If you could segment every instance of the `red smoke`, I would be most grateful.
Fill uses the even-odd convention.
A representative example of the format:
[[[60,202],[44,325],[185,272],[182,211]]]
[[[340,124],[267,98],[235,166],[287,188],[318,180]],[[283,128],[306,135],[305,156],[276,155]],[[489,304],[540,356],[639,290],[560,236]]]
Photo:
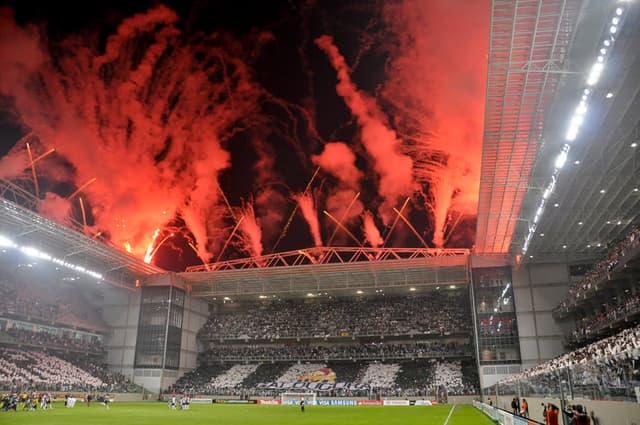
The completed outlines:
[[[356,166],[356,156],[350,148],[344,142],[331,142],[325,144],[321,154],[312,156],[312,162],[326,172],[339,179],[337,185],[330,189],[326,201],[326,209],[343,225],[349,227],[357,222],[364,210],[364,206],[359,198],[360,184],[363,174]],[[349,239],[336,223],[331,222],[329,227],[334,229],[335,238],[340,242],[345,242]],[[336,245],[331,238],[326,243]]]
[[[343,57],[335,46],[331,37],[325,35],[316,39],[316,44],[326,53],[337,72],[338,79],[337,92],[344,100],[357,120],[361,130],[361,141],[372,160],[374,169],[379,177],[378,193],[382,196],[384,202],[383,206],[379,212],[385,222],[389,222],[392,217],[392,208],[397,205],[398,200],[413,193],[414,189],[412,174],[412,161],[410,157],[401,153],[401,142],[394,131],[389,127],[383,114],[379,109],[374,100],[358,89],[351,79],[350,70]]]
[[[433,212],[435,224],[433,242],[438,246],[444,245],[444,230],[451,230],[453,218],[459,215],[472,216],[476,214],[478,198],[488,39],[489,15],[489,0],[465,0],[453,2],[449,0],[403,0],[387,3],[383,13],[385,22],[396,38],[387,48],[391,56],[388,64],[387,79],[381,92],[383,100],[392,106],[390,113],[394,118],[394,126],[411,142],[405,144],[405,151],[414,159],[414,172],[418,183],[429,185],[431,201],[428,206]]]

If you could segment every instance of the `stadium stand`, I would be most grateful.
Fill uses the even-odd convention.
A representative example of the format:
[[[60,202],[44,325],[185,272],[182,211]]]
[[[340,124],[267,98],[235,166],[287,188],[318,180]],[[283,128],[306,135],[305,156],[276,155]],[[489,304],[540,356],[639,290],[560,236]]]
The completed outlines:
[[[4,348],[0,350],[0,381],[2,385],[11,388],[17,387],[21,388],[28,385],[36,385],[40,388],[44,387],[57,390],[69,390],[79,388],[85,390],[103,387],[105,383],[100,379],[58,357],[37,351],[32,351]]]
[[[579,394],[589,398],[607,398],[634,399],[631,389],[640,383],[640,374],[636,365],[640,359],[640,326],[635,326],[610,337],[602,339],[574,351],[570,352],[505,379],[497,384],[507,393],[510,387],[518,383],[524,390],[524,394],[531,395],[546,395],[559,393],[559,387],[570,375],[573,385],[574,394]],[[495,391],[495,387],[490,390]]]
[[[239,364],[233,366],[221,374],[215,377],[211,382],[211,386],[213,389],[222,388],[235,388],[244,382],[248,376],[255,372],[259,364],[237,365]]]
[[[291,367],[291,363],[281,362],[274,363],[263,363],[259,364],[253,373],[245,378],[245,379],[242,383],[242,388],[255,388],[260,383],[269,382],[273,382],[287,370]]]
[[[610,275],[618,265],[623,266],[626,261],[635,256],[640,248],[640,226],[637,226],[628,233],[624,239],[610,248],[606,259],[599,261],[585,274],[584,278],[570,286],[568,295],[560,304],[557,309],[560,310],[566,310],[576,305],[579,301],[592,295],[608,283],[606,282],[610,279]]]
[[[303,363],[298,364],[284,363],[267,363],[243,365],[234,365],[199,368],[184,375],[169,391],[174,392],[219,395],[235,395],[239,396],[266,395],[276,397],[287,389],[273,390],[260,389],[260,384],[272,382],[282,384],[288,384],[296,382],[341,382],[366,385],[372,389],[360,390],[349,388],[338,388],[325,392],[329,396],[370,396],[372,392],[377,396],[395,396],[434,395],[437,388],[442,388],[450,395],[476,394],[479,388],[477,370],[472,364],[457,361],[441,363],[425,360],[392,363],[378,362],[363,363],[357,362]],[[241,381],[240,376],[246,376]]]
[[[317,338],[347,336],[368,336],[422,334],[441,334],[469,332],[471,328],[470,312],[468,302],[468,292],[464,291],[434,292],[427,297],[389,297],[382,299],[371,299],[297,300],[286,300],[257,303],[247,303],[240,306],[227,304],[219,305],[199,333],[199,338],[216,340],[235,339],[267,340],[289,338]]]
[[[428,344],[402,343],[376,343],[345,345],[317,346],[306,345],[286,346],[288,345],[266,346],[255,345],[211,346],[201,357],[201,361],[212,363],[223,361],[231,362],[252,361],[312,361],[316,359],[347,360],[407,359],[420,358],[460,357],[472,354],[472,346],[467,343],[443,343],[433,342]]]

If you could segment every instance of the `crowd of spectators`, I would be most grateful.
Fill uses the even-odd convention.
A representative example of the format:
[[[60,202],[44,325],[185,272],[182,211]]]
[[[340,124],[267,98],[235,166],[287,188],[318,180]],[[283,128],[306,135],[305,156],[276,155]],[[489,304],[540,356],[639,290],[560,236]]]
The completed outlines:
[[[466,290],[434,292],[426,296],[396,297],[382,297],[374,299],[316,299],[268,301],[257,303],[247,303],[239,307],[222,305],[210,317],[199,333],[200,339],[260,339],[271,340],[285,338],[317,338],[347,336],[368,336],[422,334],[443,334],[459,332],[469,332],[472,327],[468,294]]]
[[[69,353],[64,354],[33,350],[25,350],[5,347],[0,349],[0,389],[15,391],[26,391],[30,390],[47,391],[95,391],[118,392],[141,392],[143,388],[132,383],[122,374],[112,371],[103,363],[92,358],[75,356]]]
[[[58,304],[45,302],[28,291],[21,289],[17,289],[15,283],[4,276],[0,278],[0,316],[7,316],[28,318],[35,319],[50,323],[54,322],[60,313],[60,308]]]
[[[38,282],[18,284],[9,274],[0,271],[0,317],[44,323],[51,325],[65,326],[96,331],[105,331],[106,327],[101,318],[99,311],[92,302],[87,301],[93,299],[91,293],[52,285],[44,287]]]
[[[569,294],[560,304],[558,308],[561,310],[566,310],[578,300],[586,298],[591,292],[597,290],[602,281],[608,278],[611,271],[618,265],[622,258],[640,246],[640,226],[637,226],[621,241],[614,245],[608,252],[607,258],[596,263],[584,276],[581,280],[571,285],[569,289]]]
[[[107,392],[114,393],[138,393],[143,391],[142,387],[134,383],[123,374],[112,370],[103,362],[92,358],[81,358],[74,356],[68,355],[63,357],[75,366],[83,370],[102,381],[103,385],[100,389]]]
[[[582,320],[581,322],[572,333],[571,344],[580,344],[581,342],[590,340],[596,336],[600,330],[607,328],[617,322],[625,320],[640,313],[640,294],[627,297],[618,304],[605,304],[600,312],[594,314]]]
[[[518,383],[524,394],[544,396],[560,394],[560,386],[562,382],[571,381],[574,394],[578,393],[582,396],[594,398],[634,398],[633,388],[640,385],[640,326],[635,326],[610,337],[600,340],[529,369],[519,374],[514,375],[498,383],[501,387],[500,392],[509,394],[509,387]]]
[[[414,360],[395,362],[361,362],[293,363],[285,362],[250,364],[220,364],[198,368],[184,375],[168,390],[173,392],[199,394],[224,395],[243,397],[258,396],[262,397],[279,398],[281,392],[286,391],[261,388],[260,383],[290,383],[306,379],[315,379],[317,369],[331,373],[329,382],[343,382],[366,386],[361,389],[348,386],[334,388],[318,394],[331,397],[389,397],[434,396],[438,394],[458,395],[477,394],[479,383],[476,365],[465,361],[451,361]]]
[[[105,385],[103,381],[63,359],[40,351],[22,350],[10,348],[1,348],[0,353],[0,386],[7,389],[23,391],[29,389],[64,391],[75,390],[89,390],[101,388]]]
[[[52,333],[45,331],[34,331],[23,328],[12,327],[8,329],[0,329],[0,336],[4,336],[9,338],[4,342],[13,343],[23,346],[25,345],[32,346],[73,351],[87,353],[103,353],[103,348],[101,343],[98,339],[91,340],[75,338],[69,336]]]
[[[377,343],[350,345],[313,346],[301,345],[280,345],[276,346],[254,345],[230,346],[211,346],[201,357],[201,362],[210,364],[223,361],[310,361],[319,359],[330,360],[367,360],[459,357],[472,355],[472,346],[467,343],[446,343],[435,342],[427,344],[407,344]]]

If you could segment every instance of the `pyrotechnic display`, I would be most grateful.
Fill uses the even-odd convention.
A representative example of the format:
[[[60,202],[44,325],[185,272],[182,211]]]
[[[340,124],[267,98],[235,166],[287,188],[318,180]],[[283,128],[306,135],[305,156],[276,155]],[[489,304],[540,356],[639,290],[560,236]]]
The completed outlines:
[[[37,196],[41,214],[62,224],[80,226],[88,237],[100,239],[149,262],[177,271],[191,265],[317,246],[473,247],[479,182],[489,11],[489,1],[412,0],[327,2],[308,0],[241,2],[220,7],[219,2],[151,2],[114,10],[105,4],[84,20],[45,11],[30,13],[29,2],[0,8],[0,178]]]

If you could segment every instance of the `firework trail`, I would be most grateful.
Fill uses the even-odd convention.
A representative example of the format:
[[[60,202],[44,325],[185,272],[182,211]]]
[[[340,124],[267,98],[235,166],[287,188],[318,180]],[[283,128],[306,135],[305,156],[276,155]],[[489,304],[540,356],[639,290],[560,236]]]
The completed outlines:
[[[366,241],[369,242],[372,247],[378,247],[383,245],[384,241],[378,229],[375,224],[373,215],[370,211],[366,211],[364,215],[363,226],[363,231],[366,236]]]
[[[242,215],[244,219],[240,225],[240,229],[243,241],[243,246],[250,248],[250,255],[254,257],[260,256],[263,254],[262,235],[262,230],[256,218],[253,204],[249,202],[245,204],[242,210]]]
[[[314,242],[314,246],[319,247],[323,245],[320,231],[320,227],[317,210],[316,209],[313,196],[310,192],[307,192],[298,194],[292,196],[299,206],[301,212],[309,227]]]

